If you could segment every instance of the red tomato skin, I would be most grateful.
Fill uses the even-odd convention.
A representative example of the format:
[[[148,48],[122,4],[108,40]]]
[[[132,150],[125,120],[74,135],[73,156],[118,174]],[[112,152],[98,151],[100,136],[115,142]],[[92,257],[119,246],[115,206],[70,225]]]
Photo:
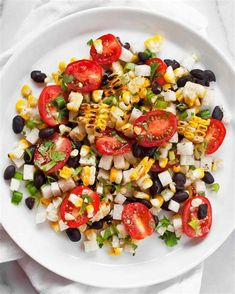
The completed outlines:
[[[56,110],[55,106],[51,106],[51,111],[48,113],[46,109],[48,103],[53,100],[57,97],[61,95],[64,96],[65,100],[67,100],[60,86],[56,85],[49,85],[51,86],[46,86],[42,91],[39,97],[38,104],[38,108],[40,116],[43,122],[49,126],[55,126],[60,124],[59,122],[55,120],[51,114],[52,112],[53,114],[53,110],[56,111]],[[68,123],[68,119],[66,119],[62,121],[61,124],[64,124]]]
[[[158,110],[151,111],[144,114],[137,118],[135,122],[134,121],[134,126],[136,126],[140,123],[146,121],[148,121],[151,116],[156,116],[160,118],[164,115],[168,117],[168,122],[169,122],[168,127],[166,125],[161,134],[165,134],[166,136],[161,139],[154,140],[150,141],[149,139],[144,138],[144,140],[138,140],[139,135],[136,135],[136,138],[139,144],[140,145],[146,147],[152,147],[159,146],[168,141],[175,133],[177,129],[177,119],[175,115],[170,112],[158,109]],[[169,127],[172,127],[171,131],[167,136],[166,132],[169,131]],[[151,124],[157,126],[157,123],[153,124],[154,120]],[[162,125],[158,123],[159,129]],[[164,121],[162,122],[167,121],[167,120],[162,120]]]
[[[182,225],[184,234],[191,238],[203,238],[207,236],[210,230],[212,223],[212,208],[210,202],[207,197],[201,196],[194,196],[190,198],[185,202],[182,213]],[[202,200],[204,204],[207,204],[208,206],[207,217],[208,215],[208,223],[205,231],[205,227],[204,226],[204,231],[202,235],[200,236],[196,236],[195,233],[194,229],[189,226],[188,224],[188,220],[191,204],[192,200],[196,198],[198,198]]]
[[[68,138],[60,136],[58,133],[56,133],[49,138],[46,140],[51,140],[56,143],[57,141],[58,146],[54,149],[57,151],[61,151],[65,153],[65,159],[61,161],[59,161],[56,165],[46,172],[48,174],[52,173],[62,168],[66,163],[69,157],[72,150],[72,144],[70,140]],[[37,160],[42,157],[42,156],[38,150],[39,145],[43,142],[41,141],[37,146],[34,156],[34,161]],[[37,167],[40,169],[40,168],[38,165]]]
[[[149,65],[154,62],[157,62],[159,65],[156,71],[158,71],[156,72],[162,75],[160,77],[156,77],[155,79],[157,83],[161,86],[162,86],[166,83],[164,78],[163,75],[165,74],[167,67],[166,63],[162,60],[159,58],[151,58],[146,61],[147,66],[148,65]]]
[[[122,50],[122,48],[119,42],[115,36],[111,34],[107,34],[97,38],[101,40],[102,40],[103,49],[103,53],[102,54],[98,54],[94,46],[95,45],[92,45],[90,50],[90,54],[93,60],[97,62],[102,65],[110,65],[114,62],[118,60],[121,54]]]
[[[84,93],[99,89],[100,86],[102,81],[102,67],[96,62],[91,60],[87,60],[83,59],[85,60],[79,60],[68,64],[65,70],[65,74],[67,75],[71,75],[75,76],[75,80],[67,84],[68,88],[73,91]],[[80,83],[86,84],[85,85],[81,87],[74,85],[74,81],[77,83],[82,82]]]
[[[65,222],[66,222],[69,227],[71,228],[75,228],[80,226],[88,222],[90,218],[89,219],[86,212],[76,220],[72,220],[68,221],[65,220],[65,213],[68,212],[67,209],[67,204],[70,203],[68,199],[69,199],[70,194],[75,194],[79,196],[83,193],[82,192],[84,189],[92,191],[91,190],[85,186],[78,186],[71,190],[70,192],[64,199],[61,205],[60,210],[61,219]],[[93,200],[92,204],[94,208],[94,215],[98,212],[100,204],[100,200],[99,195],[95,192],[93,190],[93,193],[91,195],[94,201]],[[71,206],[73,205],[71,202]]]
[[[211,154],[215,152],[216,152],[223,142],[224,139],[226,135],[226,129],[223,123],[220,121],[216,119],[211,118],[210,120],[210,124],[208,128],[206,138],[204,139],[209,139],[208,145],[207,147],[206,154]],[[214,139],[210,140],[210,135],[214,135],[213,134],[217,135],[217,140]]]
[[[155,222],[153,216],[149,210],[144,204],[140,203],[130,203],[126,205],[125,206],[122,212],[122,222],[129,235],[134,239],[139,240],[146,238],[146,237],[151,235],[154,231],[155,226]],[[141,225],[142,231],[138,228],[138,219],[140,219],[143,221]]]

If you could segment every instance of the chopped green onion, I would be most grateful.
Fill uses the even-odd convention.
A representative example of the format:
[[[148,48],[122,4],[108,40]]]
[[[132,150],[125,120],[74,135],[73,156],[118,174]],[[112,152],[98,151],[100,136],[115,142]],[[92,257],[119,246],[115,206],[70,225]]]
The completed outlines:
[[[42,166],[41,167],[43,171],[48,171],[57,164],[56,163],[55,161],[51,161],[46,164]]]
[[[70,83],[74,80],[74,76],[73,75],[69,75],[65,74],[63,76],[63,81],[65,84]]]
[[[127,190],[131,189],[132,187],[132,182],[130,182],[125,185],[125,186]]]
[[[108,227],[105,231],[104,233],[103,240],[106,240],[113,235],[113,233],[110,227]]]
[[[147,91],[147,95],[146,95],[148,100],[152,100],[150,99],[155,96],[155,95],[152,90],[153,89],[148,88]]]
[[[104,244],[104,242],[103,238],[99,235],[97,235],[96,240],[98,244],[99,247],[102,248]]]
[[[147,50],[144,50],[144,53],[149,57],[147,58],[152,58],[156,57],[156,53],[152,53],[149,49],[145,49]]]
[[[26,188],[30,195],[33,196],[34,196],[39,192],[37,188],[35,187],[33,182],[29,182],[26,184]]]
[[[23,173],[18,171],[16,171],[14,175],[14,178],[19,180],[23,180]]]
[[[21,202],[23,197],[23,193],[18,191],[13,191],[12,195],[11,202],[12,203],[16,205],[17,205]]]
[[[126,72],[130,70],[134,71],[132,70],[134,70],[136,65],[133,63],[126,63],[125,67],[124,68],[124,72]]]
[[[212,191],[217,192],[219,191],[220,187],[219,183],[214,183],[209,186]]]
[[[104,104],[111,105],[112,104],[115,97],[116,96],[110,96],[106,98],[102,101]]]
[[[57,97],[53,100],[53,104],[58,108],[56,109],[62,109],[65,105],[66,104],[65,100],[63,96],[59,96]]]
[[[187,111],[183,111],[180,115],[180,119],[184,120],[185,119],[189,116],[188,115]]]
[[[36,128],[34,127],[38,124],[34,121],[32,120],[27,120],[26,123],[26,127],[30,129]]]
[[[176,109],[180,111],[180,112],[185,111],[188,107],[186,104],[181,102],[182,103],[179,103],[176,107]]]
[[[164,109],[168,107],[168,102],[164,101],[158,99],[155,104],[155,108],[160,109]]]
[[[207,109],[205,110],[201,111],[197,114],[203,119],[207,119],[211,117],[211,114],[209,109]]]
[[[82,167],[80,166],[76,168],[73,172],[72,176],[74,177],[78,175],[82,170]]]
[[[156,71],[159,66],[159,63],[157,62],[152,62],[150,65],[151,70],[150,75],[150,80],[151,82],[154,78],[156,74]]]

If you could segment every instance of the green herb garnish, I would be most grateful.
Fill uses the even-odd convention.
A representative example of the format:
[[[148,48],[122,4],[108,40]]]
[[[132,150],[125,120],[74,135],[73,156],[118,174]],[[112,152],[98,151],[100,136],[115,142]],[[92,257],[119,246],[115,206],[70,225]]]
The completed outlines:
[[[165,244],[169,247],[172,247],[176,245],[177,244],[177,240],[178,240],[181,238],[177,238],[175,234],[175,232],[166,231],[163,235],[159,237],[160,239],[164,240]]]
[[[149,60],[151,58],[155,58],[156,57],[156,53],[152,53],[149,49],[145,49],[147,50],[144,50],[144,53],[148,56]]]
[[[53,151],[52,153],[51,151],[50,157],[52,161],[56,162],[61,161],[65,159],[65,153],[60,151]]]
[[[150,80],[151,82],[154,78],[156,74],[156,71],[159,66],[159,63],[157,62],[152,62],[150,65],[151,70],[150,73]]]
[[[165,228],[169,226],[170,225],[170,221],[165,215],[163,218],[159,220],[159,224],[158,224],[157,228],[161,227],[165,227]]]
[[[70,83],[74,80],[74,76],[72,75],[70,75],[64,74],[62,79],[65,84]]]
[[[27,190],[31,196],[35,196],[39,191],[34,185],[34,182],[30,181],[25,185],[27,186],[25,186]]]
[[[211,114],[209,109],[206,109],[201,111],[198,113],[198,117],[199,115],[202,119],[206,119],[211,118]]]
[[[90,39],[87,43],[88,46],[92,46],[93,42],[93,39]]]
[[[180,119],[183,120],[187,118],[188,116],[188,115],[187,111],[183,111],[180,115]]]
[[[103,238],[99,235],[97,235],[96,240],[98,244],[99,247],[102,248],[104,244],[104,242]]]
[[[62,109],[66,104],[66,102],[63,96],[62,95],[57,97],[53,100],[53,105],[55,105],[57,109]]]
[[[78,215],[83,215],[86,209],[86,203],[83,202],[78,213]]]

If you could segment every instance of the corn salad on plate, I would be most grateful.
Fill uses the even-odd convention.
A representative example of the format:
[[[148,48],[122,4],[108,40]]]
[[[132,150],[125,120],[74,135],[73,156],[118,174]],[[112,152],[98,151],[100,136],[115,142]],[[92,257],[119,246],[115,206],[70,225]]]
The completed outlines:
[[[3,225],[12,237],[27,253],[48,268],[68,278],[96,286],[125,287],[146,285],[166,280],[187,270],[201,261],[224,240],[232,228],[231,219],[232,201],[227,189],[235,186],[230,182],[233,156],[229,149],[231,117],[224,99],[225,94],[217,83],[223,81],[216,65],[207,54],[201,55],[201,50],[211,51],[220,63],[220,67],[229,71],[224,59],[197,34],[189,46],[179,46],[190,32],[179,24],[179,41],[172,33],[172,22],[157,15],[137,10],[120,8],[91,10],[68,18],[47,30],[22,48],[11,61],[3,74],[12,77],[3,90],[3,97],[10,97],[3,124],[9,134],[3,148],[4,154],[8,156],[3,165],[4,196],[2,202],[4,206]],[[61,41],[65,29],[82,22],[95,15],[97,19],[86,27],[90,32],[69,30],[66,40]],[[102,24],[102,29],[96,30],[92,26],[105,15],[112,25]],[[36,48],[35,56],[22,60],[19,55],[26,54],[30,48]],[[118,13],[122,13],[124,19],[116,25],[113,19]],[[129,30],[124,29],[130,15],[134,18]],[[46,44],[47,49],[38,50],[37,44]],[[138,17],[143,18],[145,25],[137,22]],[[19,69],[17,73],[11,73],[15,65]],[[15,94],[21,97],[14,101]],[[153,269],[158,276],[152,274]]]

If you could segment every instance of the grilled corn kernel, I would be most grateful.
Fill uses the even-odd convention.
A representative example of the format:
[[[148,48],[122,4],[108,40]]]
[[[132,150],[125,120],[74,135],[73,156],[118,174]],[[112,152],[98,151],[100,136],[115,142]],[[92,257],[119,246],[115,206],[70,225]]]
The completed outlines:
[[[40,200],[41,204],[45,205],[43,206],[48,206],[51,202],[51,200],[47,198],[42,197]]]
[[[60,227],[58,222],[51,222],[51,226],[52,228],[55,232],[59,232],[60,231]]]
[[[83,144],[80,150],[80,156],[83,157],[87,156],[90,152],[91,150],[90,146],[84,145]]]
[[[170,189],[174,194],[176,191],[176,187],[174,183],[173,182],[169,184]]]
[[[27,105],[27,104],[26,100],[22,99],[19,99],[16,103],[15,108],[16,106],[16,110],[19,114]]]
[[[167,83],[174,83],[176,82],[175,77],[173,70],[171,66],[170,66],[168,67],[167,68],[165,75],[164,73],[164,78]]]
[[[78,61],[77,60],[77,58],[76,57],[72,57],[71,59],[70,57],[70,62]]]
[[[52,77],[55,83],[58,85],[60,84],[59,77],[59,76],[58,72],[52,72]]]
[[[131,95],[130,91],[125,91],[122,95],[122,99],[124,103],[128,105],[130,103],[132,95]]]
[[[8,157],[11,159],[15,158],[13,153],[8,153]]]
[[[161,35],[157,35],[151,38],[148,38],[144,43],[144,44],[148,50],[149,49],[151,52],[155,53],[159,52],[162,45],[164,39],[163,38]]]
[[[120,256],[122,252],[123,248],[119,247],[115,247],[117,248],[111,248],[108,253],[110,256]]]
[[[84,168],[83,166],[81,177],[82,180],[84,185],[87,186],[88,186],[90,182],[90,175],[91,177],[90,168],[89,166],[85,166]]]
[[[183,96],[183,88],[179,88],[176,92],[176,99],[180,102],[182,102],[184,97]]]
[[[32,92],[32,91],[29,85],[25,84],[21,89],[21,94],[24,95],[22,96],[26,98],[33,93]]]
[[[92,100],[97,103],[101,101],[103,94],[104,91],[102,90],[94,90],[92,93]]]
[[[166,91],[170,89],[171,89],[171,84],[167,83],[169,84],[164,84],[162,88],[165,92]]]
[[[168,162],[168,158],[159,158],[159,165],[161,168],[165,168]]]
[[[180,165],[174,165],[173,167],[173,171],[176,173],[180,171]]]
[[[162,205],[164,201],[164,198],[160,195],[156,195],[155,198],[151,199],[150,201],[153,206],[153,207],[158,208],[160,208]]]
[[[89,219],[90,218],[93,217],[94,213],[94,209],[93,205],[89,204],[86,206],[87,215]]]
[[[21,139],[19,142],[19,146],[20,144],[23,148],[24,149],[28,148],[30,145],[26,139]]]
[[[109,178],[111,182],[116,182],[114,183],[120,184],[122,179],[122,171],[117,169],[113,167],[112,167],[110,172],[110,176]]]
[[[63,60],[59,62],[58,67],[61,72],[63,72],[65,70],[66,66],[65,60],[64,62]]]
[[[37,98],[35,96],[31,95],[29,95],[27,99],[28,99],[28,103],[30,107],[36,107],[38,103]]]
[[[153,180],[152,182],[151,178],[146,178],[142,183],[141,188],[140,186],[141,190],[145,190],[149,188],[153,185]]]
[[[148,173],[151,167],[155,160],[150,158],[146,156],[141,161],[134,169],[130,176],[131,181],[132,180],[136,180],[145,175]]]
[[[29,120],[30,119],[30,115],[27,109],[23,109],[19,114],[23,119],[24,117],[24,120]]]
[[[60,171],[59,173],[60,177],[65,178],[63,179],[67,179],[71,177],[72,173],[72,169],[66,166],[64,166]]]

